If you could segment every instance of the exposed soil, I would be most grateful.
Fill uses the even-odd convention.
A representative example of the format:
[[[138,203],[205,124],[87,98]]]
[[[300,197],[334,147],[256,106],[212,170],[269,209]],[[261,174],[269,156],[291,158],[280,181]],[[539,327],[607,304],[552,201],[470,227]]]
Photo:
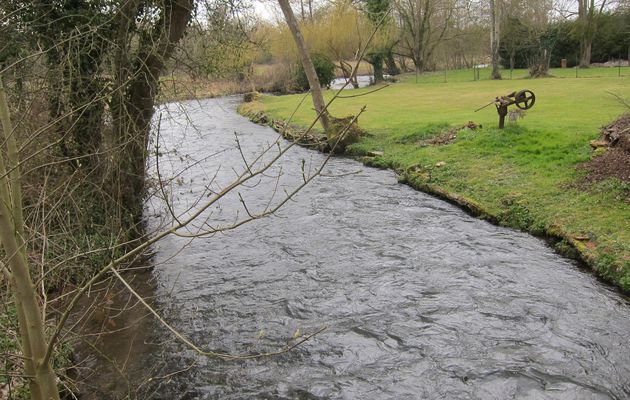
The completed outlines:
[[[480,128],[481,126],[470,120],[469,122],[461,126],[451,128],[440,134],[434,137],[420,142],[420,146],[428,146],[432,145],[437,146],[446,145],[452,143],[456,140],[458,132],[464,129],[476,130]]]
[[[602,143],[609,148],[601,154],[594,157],[589,161],[578,165],[577,169],[586,171],[588,172],[580,186],[588,186],[593,183],[601,181],[610,178],[616,178],[625,183],[630,183],[630,113],[626,113],[611,124],[603,128],[601,139],[595,142]],[[630,203],[630,188],[626,192],[626,201]]]
[[[590,182],[597,182],[609,178],[614,177],[624,182],[630,182],[630,152],[624,150],[619,148],[610,148],[603,154],[595,157],[590,161],[582,164],[577,168],[587,170],[588,174],[585,179]]]

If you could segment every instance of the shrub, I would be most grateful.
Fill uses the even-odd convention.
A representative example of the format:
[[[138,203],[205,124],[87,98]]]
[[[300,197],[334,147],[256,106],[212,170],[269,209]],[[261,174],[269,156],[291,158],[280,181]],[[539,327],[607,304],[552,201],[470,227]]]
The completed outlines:
[[[335,72],[334,74],[335,67],[334,63],[326,56],[319,54],[313,54],[311,57],[321,86],[324,87],[328,86],[335,79]],[[296,83],[297,89],[305,91],[309,90],[310,87],[306,75],[302,66],[300,65],[296,75]]]

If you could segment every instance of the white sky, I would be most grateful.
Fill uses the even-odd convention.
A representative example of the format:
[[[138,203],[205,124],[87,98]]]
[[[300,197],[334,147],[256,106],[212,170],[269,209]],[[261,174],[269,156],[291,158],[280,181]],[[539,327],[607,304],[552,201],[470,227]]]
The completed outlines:
[[[281,12],[275,0],[253,0],[252,2],[255,13],[264,19],[270,21],[275,21],[281,16]]]

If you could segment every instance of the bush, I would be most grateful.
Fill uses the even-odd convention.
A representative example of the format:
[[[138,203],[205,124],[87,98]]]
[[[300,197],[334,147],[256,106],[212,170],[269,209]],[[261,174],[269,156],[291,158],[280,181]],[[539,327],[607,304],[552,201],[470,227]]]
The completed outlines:
[[[319,54],[313,54],[311,57],[321,86],[324,87],[328,86],[335,78],[335,72],[334,74],[335,67],[334,63],[326,56]],[[296,75],[296,83],[297,89],[305,91],[309,90],[310,87],[303,66],[300,65]]]

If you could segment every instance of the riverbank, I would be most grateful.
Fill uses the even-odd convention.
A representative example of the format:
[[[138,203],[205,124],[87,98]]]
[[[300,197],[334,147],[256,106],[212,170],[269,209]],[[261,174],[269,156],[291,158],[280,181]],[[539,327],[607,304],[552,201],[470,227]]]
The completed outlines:
[[[232,80],[215,81],[204,79],[200,79],[194,80],[187,77],[177,76],[179,77],[163,77],[160,82],[161,84],[158,102],[164,103],[191,100],[224,96],[245,93],[252,90],[251,85],[244,82],[239,82]]]
[[[368,96],[337,99],[331,108],[333,115],[342,116],[354,113],[365,104],[368,112],[361,116],[360,126],[370,134],[351,148],[351,152],[368,165],[397,170],[402,181],[416,188],[456,203],[474,214],[498,224],[557,239],[556,248],[564,254],[584,260],[600,277],[630,292],[630,205],[627,201],[630,184],[619,179],[608,179],[584,184],[585,171],[576,168],[595,155],[588,143],[599,136],[599,128],[613,120],[627,108],[612,94],[622,95],[630,90],[630,79],[622,76],[587,79],[554,78],[539,80],[485,81],[444,83],[430,82],[436,78],[430,75],[416,83],[413,76],[404,78],[401,83]],[[475,109],[497,96],[525,88],[533,90],[538,98],[536,105],[504,130],[497,130],[497,112],[491,107],[474,114]],[[281,120],[293,112],[302,96],[263,97],[256,102],[244,104],[240,111],[251,116],[264,112],[270,121]],[[307,103],[296,111],[293,122],[304,127],[314,114]],[[473,119],[478,129],[460,128]],[[370,89],[355,91],[352,95],[368,93]]]

